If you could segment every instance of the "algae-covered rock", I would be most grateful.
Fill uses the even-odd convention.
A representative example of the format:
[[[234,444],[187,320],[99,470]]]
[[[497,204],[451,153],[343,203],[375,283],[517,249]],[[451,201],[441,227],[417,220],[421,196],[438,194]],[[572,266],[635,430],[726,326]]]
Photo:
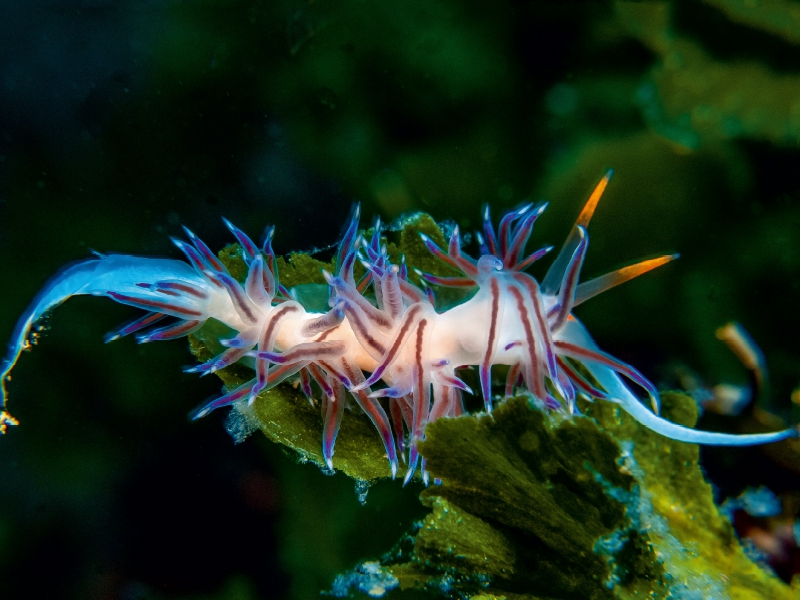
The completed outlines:
[[[496,595],[523,594],[534,597],[613,598],[606,555],[594,551],[598,540],[626,528],[625,505],[605,488],[616,489],[621,496],[631,494],[636,483],[632,475],[622,472],[617,464],[619,446],[587,418],[555,426],[545,414],[531,407],[526,398],[516,398],[502,405],[492,416],[486,415],[438,421],[427,428],[427,438],[421,449],[432,475],[442,479],[442,485],[431,487],[422,494],[427,503],[454,513],[449,519],[442,519],[435,510],[417,534],[417,543],[407,562],[435,579],[442,573],[449,574],[458,590],[473,594],[483,589]],[[486,547],[482,556],[474,548]]]
[[[416,534],[414,548],[391,564],[402,588],[437,588],[447,593],[512,598],[795,598],[794,591],[747,558],[728,521],[720,515],[698,463],[698,446],[668,440],[642,427],[613,404],[599,403],[588,408],[588,416],[569,420],[543,415],[523,397],[508,400],[493,413],[439,420],[428,427],[421,449],[431,474],[443,482],[424,491],[422,500],[434,509]],[[695,402],[687,396],[667,392],[662,398],[665,417],[688,426],[696,420]]]

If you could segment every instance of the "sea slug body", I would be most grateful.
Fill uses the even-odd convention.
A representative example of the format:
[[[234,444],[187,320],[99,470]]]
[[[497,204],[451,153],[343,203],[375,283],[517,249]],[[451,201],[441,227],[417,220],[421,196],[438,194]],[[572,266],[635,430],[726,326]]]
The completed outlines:
[[[79,262],[51,278],[18,322],[0,373],[3,385],[0,431],[18,423],[6,410],[6,380],[28,341],[33,325],[43,314],[75,294],[100,295],[148,311],[144,317],[109,334],[107,341],[138,332],[139,342],[185,337],[213,318],[236,330],[236,335],[221,342],[227,348],[212,360],[189,369],[204,375],[245,359],[255,366],[255,378],[202,406],[193,414],[196,419],[215,409],[238,402],[248,402],[288,378],[298,376],[305,394],[312,395],[312,381],[321,391],[323,416],[323,457],[330,468],[348,393],[374,424],[384,444],[392,474],[396,474],[399,454],[407,455],[407,482],[421,465],[416,443],[425,437],[425,424],[444,416],[459,416],[463,411],[462,394],[473,392],[459,377],[456,369],[477,366],[485,410],[492,411],[491,369],[495,365],[508,365],[505,394],[526,389],[541,406],[573,413],[578,395],[617,403],[643,425],[671,439],[700,444],[747,445],[771,442],[797,435],[793,429],[764,434],[736,435],[696,431],[658,417],[659,392],[638,370],[601,351],[571,310],[593,296],[672,260],[673,254],[645,261],[580,284],[579,277],[589,240],[587,227],[612,172],[599,182],[541,284],[523,270],[549,252],[549,247],[525,255],[525,246],[546,205],[528,205],[504,215],[496,229],[486,208],[479,240],[481,258],[475,259],[462,252],[459,229],[455,228],[445,250],[423,235],[421,239],[434,256],[462,274],[453,278],[417,273],[424,284],[475,290],[465,302],[437,312],[433,291],[413,285],[404,264],[392,265],[377,225],[370,241],[358,236],[359,213],[357,208],[337,250],[334,273],[324,273],[330,290],[328,313],[309,312],[280,281],[269,229],[261,248],[231,223],[224,221],[241,246],[248,273],[244,282],[238,281],[199,238],[186,229],[190,243],[173,240],[189,261],[110,255]],[[650,399],[650,409],[633,394],[622,378],[641,388]],[[353,277],[356,260],[363,264],[367,272],[359,282]],[[160,322],[168,316],[176,320],[164,326]]]

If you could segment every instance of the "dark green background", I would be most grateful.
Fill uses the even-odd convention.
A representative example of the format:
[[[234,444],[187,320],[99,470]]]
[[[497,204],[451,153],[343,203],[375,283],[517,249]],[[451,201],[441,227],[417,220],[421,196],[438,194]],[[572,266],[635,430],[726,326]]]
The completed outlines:
[[[746,382],[744,370],[713,335],[716,328],[736,318],[764,349],[771,373],[770,409],[791,420],[789,395],[800,383],[800,50],[790,11],[800,5],[786,0],[766,26],[762,13],[737,14],[726,1],[657,3],[390,1],[6,1],[0,7],[0,249],[3,300],[0,304],[0,337],[8,338],[17,317],[51,273],[92,251],[178,256],[168,239],[187,224],[216,249],[231,241],[218,217],[225,216],[256,238],[266,224],[276,224],[279,253],[334,244],[353,201],[361,201],[365,220],[422,210],[474,230],[484,202],[497,214],[526,200],[551,202],[534,235],[538,245],[559,244],[597,180],[610,166],[617,170],[593,222],[585,274],[595,276],[638,259],[678,251],[682,259],[577,310],[603,348],[634,364],[661,386],[675,387],[679,368],[692,369],[705,384]],[[300,465],[258,436],[234,447],[219,413],[189,424],[186,413],[220,388],[218,382],[181,373],[192,361],[184,342],[136,346],[130,339],[103,346],[102,334],[135,312],[100,299],[77,298],[53,313],[49,330],[33,353],[24,355],[9,386],[12,411],[23,423],[0,441],[0,589],[7,598],[309,598],[329,586],[335,574],[387,550],[422,512],[415,487],[384,482],[371,491],[362,508],[344,476],[325,477],[314,466]],[[726,491],[764,482],[794,490],[797,476],[770,466],[755,473],[716,471]]]

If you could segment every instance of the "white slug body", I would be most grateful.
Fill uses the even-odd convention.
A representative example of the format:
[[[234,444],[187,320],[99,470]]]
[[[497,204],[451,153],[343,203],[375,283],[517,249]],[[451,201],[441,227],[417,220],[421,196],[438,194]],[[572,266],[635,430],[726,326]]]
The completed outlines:
[[[772,442],[797,435],[793,429],[766,434],[732,435],[699,431],[677,425],[658,416],[658,391],[639,371],[601,351],[571,310],[590,297],[676,258],[665,256],[627,267],[586,283],[577,282],[588,245],[587,225],[609,179],[610,171],[596,188],[541,285],[523,269],[549,252],[549,247],[524,256],[525,245],[544,206],[526,206],[503,217],[496,231],[486,209],[478,261],[462,253],[457,227],[445,252],[424,235],[423,243],[438,258],[463,274],[457,278],[418,273],[426,284],[477,289],[476,294],[461,304],[437,313],[434,294],[409,282],[405,266],[392,265],[381,241],[379,224],[369,243],[357,237],[357,209],[336,255],[336,274],[325,273],[330,292],[330,312],[308,312],[278,280],[271,243],[272,229],[260,248],[230,223],[226,223],[241,245],[248,271],[246,281],[238,282],[204,243],[187,230],[192,245],[175,240],[189,262],[111,255],[76,263],[52,278],[19,321],[0,372],[3,383],[0,431],[18,423],[5,409],[5,383],[22,350],[26,348],[33,324],[46,312],[73,295],[101,295],[149,311],[144,317],[110,334],[107,341],[142,330],[170,316],[178,320],[139,335],[139,341],[169,340],[190,334],[212,317],[238,332],[224,343],[226,350],[208,362],[189,369],[201,373],[213,372],[246,358],[254,362],[255,378],[196,410],[195,419],[234,402],[249,401],[289,377],[299,377],[305,394],[313,395],[312,382],[320,389],[323,406],[323,455],[330,468],[347,392],[372,420],[384,444],[393,476],[397,471],[399,454],[408,452],[406,482],[418,468],[417,442],[424,438],[425,424],[444,416],[458,416],[463,412],[462,393],[473,391],[458,377],[457,368],[477,367],[486,411],[492,411],[492,365],[508,365],[505,395],[524,388],[543,406],[573,414],[577,396],[616,402],[643,425],[671,439],[700,444],[746,445]],[[647,408],[623,382],[622,376],[645,390],[653,409]],[[353,266],[359,258],[368,271],[361,283],[354,280]],[[368,300],[364,293],[369,286],[375,298]]]

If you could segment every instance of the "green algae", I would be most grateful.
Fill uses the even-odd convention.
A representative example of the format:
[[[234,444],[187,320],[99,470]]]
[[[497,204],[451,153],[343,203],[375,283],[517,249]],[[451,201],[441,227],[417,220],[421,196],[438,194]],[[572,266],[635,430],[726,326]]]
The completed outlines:
[[[291,253],[286,261],[281,256],[276,259],[281,283],[288,288],[292,288],[299,285],[314,284],[326,284],[322,271],[323,269],[331,272],[335,269],[331,262],[324,262],[316,259],[307,254],[301,253]]]
[[[748,57],[735,60],[724,60],[714,55],[691,35],[681,31],[675,20],[676,5],[671,2],[638,2],[618,1],[614,3],[618,24],[630,35],[640,41],[657,55],[658,59],[649,74],[649,81],[636,93],[645,119],[655,132],[689,150],[695,150],[704,144],[741,138],[763,140],[782,146],[797,146],[800,141],[800,123],[797,100],[800,89],[800,77],[792,71],[780,70],[766,62]],[[707,0],[728,16],[731,20],[779,37],[793,44],[799,43],[798,8],[791,2],[774,1],[758,7],[729,0]]]
[[[421,450],[432,476],[442,478],[442,485],[429,487],[421,497],[433,510],[417,534],[414,549],[396,566],[401,587],[441,587],[442,576],[448,576],[448,592],[511,598],[658,598],[679,597],[728,598],[795,598],[793,590],[746,558],[729,522],[719,514],[699,465],[698,446],[668,440],[642,427],[611,402],[587,406],[589,416],[569,420],[545,415],[530,407],[526,398],[512,398],[491,414],[440,420],[428,426]],[[663,415],[676,422],[691,426],[697,418],[694,400],[676,393],[663,394]]]
[[[478,535],[464,545],[464,532],[451,536],[447,523],[432,514],[417,536],[426,542],[412,554],[410,563],[433,576],[455,568],[462,579],[458,586],[468,593],[484,588],[496,594],[532,594],[543,597],[612,598],[612,592],[603,584],[608,578],[605,558],[593,551],[596,540],[621,528],[625,521],[625,505],[609,496],[593,472],[601,472],[614,486],[629,492],[635,484],[631,476],[620,472],[615,462],[619,451],[611,436],[601,432],[586,418],[554,428],[545,415],[531,407],[526,398],[517,398],[500,406],[494,414],[438,421],[426,429],[427,440],[420,447],[432,475],[442,479],[442,486],[430,486],[422,496],[431,505],[444,501],[457,518],[470,523]],[[485,544],[494,552],[482,554],[486,561],[473,559],[454,568],[452,555],[473,555],[472,549],[487,537],[485,529],[496,530],[494,544]],[[497,535],[509,544],[500,555],[497,551]],[[443,557],[430,551],[436,548],[449,549]]]
[[[737,0],[703,0],[708,4],[713,6],[724,13],[732,21],[743,24],[779,37],[792,44],[800,44],[800,6],[790,0],[762,0],[758,2],[744,2]]]
[[[719,513],[710,484],[705,481],[699,462],[699,446],[669,440],[641,426],[623,411],[607,403],[597,403],[590,412],[602,428],[621,439],[632,442],[631,460],[639,467],[637,477],[654,514],[665,527],[654,528],[650,541],[673,583],[682,582],[690,589],[699,589],[709,597],[758,598],[797,598],[790,588],[747,558],[728,520]],[[687,396],[676,393],[664,393],[662,397],[662,413],[672,421],[693,427],[698,417],[696,403]]]
[[[426,272],[438,274],[443,274],[443,268],[450,274],[456,273],[447,269],[440,260],[436,259],[427,249],[419,235],[421,233],[426,235],[441,248],[445,247],[445,238],[440,228],[428,214],[418,213],[405,222],[400,234],[399,252],[405,256],[411,269],[409,273],[410,279],[418,285],[420,281],[413,268]]]
[[[415,554],[422,563],[455,570],[467,570],[477,572],[489,571],[507,577],[512,577],[515,573],[516,555],[511,541],[505,534],[479,518],[472,515],[440,496],[432,496],[423,498],[423,503],[432,510],[415,537]],[[449,535],[441,536],[440,531],[446,531]]]
[[[322,422],[319,408],[311,406],[302,393],[288,386],[280,386],[260,396],[254,407],[254,416],[257,420],[261,431],[270,439],[295,451],[303,461],[310,460],[323,469],[327,469],[322,454]],[[343,420],[337,440],[333,460],[334,470],[340,471],[357,480],[370,481],[391,476],[385,451],[375,428],[367,418],[349,415]]]
[[[325,284],[325,280],[322,274],[322,269],[333,271],[333,263],[321,261],[305,253],[290,253],[287,258],[280,256],[276,258],[276,262],[280,283],[289,288],[305,284]],[[226,267],[234,278],[241,282],[245,281],[247,273],[247,268],[243,258],[241,246],[237,244],[230,244],[221,250],[218,255],[221,261]]]

